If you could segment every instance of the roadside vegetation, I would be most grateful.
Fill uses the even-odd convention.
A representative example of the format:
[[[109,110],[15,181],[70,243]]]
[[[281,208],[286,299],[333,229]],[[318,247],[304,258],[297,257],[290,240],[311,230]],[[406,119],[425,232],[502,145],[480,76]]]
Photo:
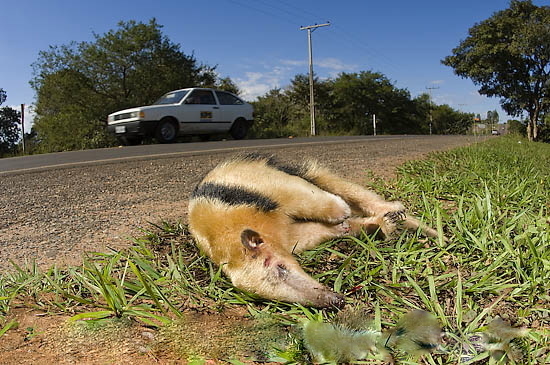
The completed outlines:
[[[14,109],[8,106],[4,106],[0,108],[0,158],[11,154],[16,153],[20,136],[20,129],[18,125],[20,118],[20,113]],[[6,101],[7,93],[0,87],[0,106]]]
[[[433,353],[424,357],[422,363],[438,364],[508,363],[527,364],[550,363],[550,220],[550,146],[509,136],[442,153],[435,153],[425,160],[407,163],[400,168],[398,178],[391,181],[373,180],[370,187],[389,198],[403,200],[412,212],[445,233],[450,242],[428,239],[407,232],[389,241],[381,241],[370,235],[334,240],[301,255],[301,264],[320,281],[346,295],[348,305],[364,307],[378,330],[391,328],[403,314],[416,308],[435,314],[445,333],[441,346]],[[184,223],[162,222],[144,228],[142,237],[134,238],[130,247],[120,252],[88,253],[79,267],[39,269],[36,265],[7,267],[0,275],[0,339],[19,329],[15,309],[21,307],[49,315],[65,314],[72,318],[65,325],[112,329],[113,323],[128,326],[148,326],[157,333],[156,344],[148,350],[162,359],[163,354],[201,364],[206,358],[228,361],[276,361],[290,363],[306,363],[312,359],[304,347],[300,326],[305,321],[330,321],[338,314],[332,310],[321,310],[263,300],[234,288],[217,267],[198,252]],[[485,351],[481,340],[495,318],[501,318],[513,328],[526,328],[518,338],[508,338],[502,350]],[[196,341],[200,328],[190,319],[194,314],[212,318],[210,326],[217,326],[216,315],[240,313],[223,338],[206,336]]]
[[[430,96],[426,93],[413,98],[408,90],[397,88],[382,72],[362,71],[355,73],[341,73],[336,77],[323,80],[315,78],[316,122],[317,133],[321,135],[370,135],[374,134],[373,117],[376,117],[376,134],[429,134],[431,129],[432,134],[467,134],[474,120],[474,114],[457,111],[447,105],[436,105],[432,103]],[[273,89],[255,101],[255,121],[251,132],[252,136],[265,138],[309,135],[310,127],[309,94],[309,83],[307,75],[296,75],[290,82],[289,86],[283,89]]]

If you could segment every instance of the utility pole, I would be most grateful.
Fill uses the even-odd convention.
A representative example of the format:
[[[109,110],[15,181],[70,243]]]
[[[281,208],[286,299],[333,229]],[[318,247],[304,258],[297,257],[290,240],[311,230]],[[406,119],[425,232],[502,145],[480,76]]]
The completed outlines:
[[[25,144],[25,138],[24,119],[24,110],[25,104],[21,104],[21,119],[22,137],[22,143],[23,153],[24,155],[26,151]]]
[[[439,87],[435,87],[431,86],[433,87],[426,87],[427,90],[429,90],[429,101],[430,113],[429,118],[430,116],[429,129],[429,134],[432,135],[432,125],[433,121],[432,112],[432,99],[431,90],[438,89],[439,89]]]
[[[312,44],[311,33],[315,30],[320,27],[329,26],[330,24],[329,22],[322,24],[317,24],[310,26],[300,27],[300,30],[308,30],[308,38],[309,60],[309,76],[310,98],[310,112],[311,128],[310,133],[313,137],[316,135],[315,120],[314,94],[313,77],[313,65]]]

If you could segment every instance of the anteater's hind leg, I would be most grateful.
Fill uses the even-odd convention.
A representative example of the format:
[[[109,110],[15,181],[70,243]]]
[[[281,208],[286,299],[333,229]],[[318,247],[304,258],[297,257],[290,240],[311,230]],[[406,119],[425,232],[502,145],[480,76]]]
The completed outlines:
[[[327,169],[315,163],[310,163],[306,168],[306,176],[308,180],[322,189],[332,193],[341,197],[349,204],[353,211],[359,215],[366,216],[382,216],[388,213],[403,211],[405,207],[399,202],[389,202],[385,200],[379,195],[356,184],[348,181],[336,175]]]
[[[365,217],[363,228],[367,231],[371,231],[377,226],[385,236],[391,236],[394,231],[400,226],[410,230],[421,229],[426,236],[436,237],[438,236],[436,231],[423,224],[416,219],[406,214],[405,209],[402,203],[397,201],[392,202],[384,200],[381,196],[354,183],[344,180],[327,169],[315,163],[309,163],[305,168],[305,177],[314,184],[322,189],[339,196],[349,205],[353,213]]]

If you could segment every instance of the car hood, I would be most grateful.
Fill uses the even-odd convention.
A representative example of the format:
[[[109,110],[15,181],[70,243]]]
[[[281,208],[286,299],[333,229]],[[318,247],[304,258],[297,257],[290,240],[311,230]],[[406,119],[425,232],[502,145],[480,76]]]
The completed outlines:
[[[136,107],[118,111],[115,112],[108,115],[115,115],[134,112],[145,111],[150,110],[148,111],[159,109],[165,109],[166,107],[170,107],[175,105],[177,104],[165,104],[161,105],[153,105]]]

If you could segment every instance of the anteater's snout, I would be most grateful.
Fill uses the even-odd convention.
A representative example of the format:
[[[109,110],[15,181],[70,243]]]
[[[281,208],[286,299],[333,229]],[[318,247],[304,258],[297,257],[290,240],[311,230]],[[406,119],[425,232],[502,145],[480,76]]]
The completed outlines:
[[[345,298],[343,295],[330,291],[326,290],[319,298],[319,303],[318,307],[327,308],[340,308],[344,307],[345,303]]]

